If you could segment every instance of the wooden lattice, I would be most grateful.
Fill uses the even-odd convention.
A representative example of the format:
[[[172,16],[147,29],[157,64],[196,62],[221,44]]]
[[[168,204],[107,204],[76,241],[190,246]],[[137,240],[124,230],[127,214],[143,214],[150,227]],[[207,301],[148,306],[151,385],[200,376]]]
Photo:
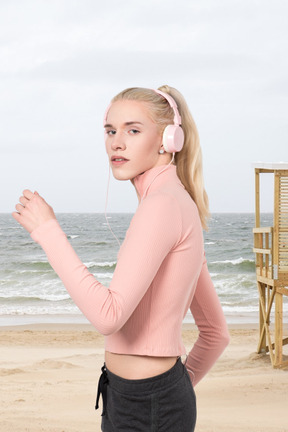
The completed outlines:
[[[283,345],[288,344],[288,338],[283,337],[283,296],[288,296],[288,180],[288,164],[278,164],[268,165],[262,164],[255,167],[255,175],[256,203],[254,236],[254,251],[256,255],[256,270],[257,284],[259,295],[259,340],[257,352],[269,352],[273,367],[284,367],[288,366],[288,362],[283,355]],[[260,186],[259,173],[274,173],[274,218],[273,227],[260,227]]]
[[[284,274],[288,273],[288,176],[279,176],[279,213],[278,217],[279,229],[278,237],[279,249],[279,274],[285,273]]]

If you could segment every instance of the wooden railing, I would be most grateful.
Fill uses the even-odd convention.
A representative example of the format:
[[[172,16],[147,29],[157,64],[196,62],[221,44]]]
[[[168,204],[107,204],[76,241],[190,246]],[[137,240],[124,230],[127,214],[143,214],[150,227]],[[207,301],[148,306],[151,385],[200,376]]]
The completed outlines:
[[[257,277],[266,278],[270,279],[273,278],[273,264],[272,260],[273,246],[273,227],[257,227],[253,228],[254,240],[254,246],[253,251],[256,255],[256,269]]]

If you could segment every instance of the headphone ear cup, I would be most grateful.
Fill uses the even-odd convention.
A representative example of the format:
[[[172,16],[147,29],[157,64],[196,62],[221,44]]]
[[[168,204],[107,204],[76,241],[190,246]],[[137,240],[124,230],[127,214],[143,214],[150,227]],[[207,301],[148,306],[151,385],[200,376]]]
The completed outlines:
[[[179,152],[182,150],[184,142],[184,133],[182,128],[178,125],[169,125],[164,129],[163,136],[163,146],[166,152],[171,153]]]

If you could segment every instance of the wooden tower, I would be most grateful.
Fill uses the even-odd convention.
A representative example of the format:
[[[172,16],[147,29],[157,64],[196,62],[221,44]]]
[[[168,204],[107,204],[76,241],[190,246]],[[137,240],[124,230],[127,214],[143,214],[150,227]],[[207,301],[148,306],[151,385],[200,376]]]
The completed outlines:
[[[278,368],[288,366],[288,361],[283,354],[283,346],[288,343],[288,337],[285,338],[283,334],[283,298],[288,295],[288,163],[268,164],[260,163],[255,165],[255,228],[253,229],[254,237],[254,251],[256,255],[256,269],[257,285],[259,293],[259,340],[257,352],[269,352],[272,365]],[[273,227],[261,227],[260,200],[260,173],[272,173],[274,177],[274,202]]]

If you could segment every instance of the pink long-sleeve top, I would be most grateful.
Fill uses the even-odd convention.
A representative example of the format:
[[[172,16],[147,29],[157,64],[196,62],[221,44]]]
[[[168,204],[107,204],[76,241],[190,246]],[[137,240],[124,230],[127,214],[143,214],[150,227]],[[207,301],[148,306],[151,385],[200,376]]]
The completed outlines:
[[[202,229],[197,207],[184,188],[177,175],[175,166],[171,165],[152,168],[134,179],[134,184],[141,199],[138,209],[133,217],[118,255],[117,264],[110,286],[106,288],[92,275],[78,257],[58,223],[55,219],[51,219],[33,231],[31,235],[43,248],[51,265],[62,280],[73,300],[99,332],[105,335],[105,347],[107,351],[122,354],[156,356],[179,356],[185,354],[185,348],[181,336],[182,322],[189,308],[199,329],[199,336],[187,358],[186,365],[194,385],[205,375],[223,351],[229,340],[227,327],[219,300],[208,272],[204,251]]]

